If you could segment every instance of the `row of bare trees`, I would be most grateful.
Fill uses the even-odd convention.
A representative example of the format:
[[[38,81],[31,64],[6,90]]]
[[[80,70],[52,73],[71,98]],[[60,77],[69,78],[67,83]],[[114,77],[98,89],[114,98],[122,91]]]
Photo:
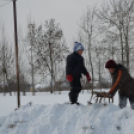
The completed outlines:
[[[6,34],[4,25],[3,24],[0,34],[1,32],[0,45],[0,92],[3,92],[4,95],[6,95],[6,92],[9,92],[10,95],[12,95],[12,91],[17,91],[16,79],[15,68],[15,59],[14,48],[11,42],[11,45],[9,42]],[[29,84],[25,81],[24,83],[24,79],[25,79],[22,72],[20,70],[20,78],[21,78],[20,80],[21,90],[24,91],[24,95],[25,94],[25,90],[24,86],[27,87],[28,87]]]
[[[131,73],[133,69],[134,57],[134,44],[133,46],[134,38],[133,39],[134,31],[134,4],[133,0],[110,0],[110,3],[106,4],[105,2],[100,8],[95,7],[91,8],[88,7],[81,17],[79,24],[79,30],[77,40],[85,45],[85,52],[84,54],[86,65],[92,76],[92,89],[97,83],[100,88],[105,86],[110,83],[109,77],[104,68],[105,62],[110,59],[113,59],[127,67]],[[50,19],[49,21],[45,21],[45,25],[38,25],[34,22],[30,21],[27,25],[26,33],[22,34],[19,30],[19,57],[20,82],[22,90],[25,96],[26,87],[30,89],[30,85],[33,92],[33,95],[35,95],[35,85],[40,83],[41,84],[46,84],[50,85],[50,92],[53,93],[56,89],[56,81],[61,85],[61,81],[65,81],[65,74],[66,58],[69,52],[65,39],[60,25],[56,23],[54,19]],[[14,48],[12,44],[8,40],[5,33],[4,26],[1,31],[0,44],[0,76],[0,83],[3,92],[6,92],[8,86],[10,91],[16,91],[16,87],[14,85],[13,90],[11,90],[11,86],[16,84],[15,77],[15,65]]]
[[[54,19],[50,19],[49,21],[46,21],[44,25],[39,25],[39,26],[34,23],[30,21],[27,26],[27,32],[23,36],[20,31],[18,37],[19,41],[19,61],[20,81],[21,87],[24,94],[25,96],[25,91],[24,89],[29,86],[29,90],[32,89],[33,93],[34,96],[35,94],[35,85],[37,84],[48,83],[48,85],[51,85],[50,92],[53,93],[56,89],[56,81],[64,81],[65,79],[65,60],[69,51],[63,35],[63,32],[59,24],[56,23]],[[15,64],[14,47],[8,41],[5,32],[4,26],[3,25],[2,36],[0,42],[1,51],[0,52],[0,72],[1,78],[0,76],[1,81],[0,86],[1,84],[1,91],[5,93],[9,91],[7,88],[11,90],[11,91],[17,91],[15,90],[16,89],[12,90],[8,83],[12,83],[10,86],[14,85],[16,81],[15,78]]]
[[[95,5],[93,8],[87,7],[86,11],[83,14],[80,19],[78,37],[77,39],[84,44],[86,49],[85,54],[86,64],[92,75],[92,87],[93,87],[95,81],[98,81],[100,86],[101,84],[101,80],[105,80],[103,78],[107,79],[108,77],[106,71],[105,73],[104,65],[107,60],[112,59],[113,59],[127,67],[128,71],[132,73],[133,67],[129,66],[134,64],[133,56],[134,44],[134,37],[133,39],[134,31],[134,1],[132,0],[110,0],[108,4],[103,2],[102,6],[98,8]]]
[[[34,90],[34,79],[36,78],[33,76],[37,73],[42,75],[42,80],[47,80],[46,78],[50,77],[49,82],[50,80],[51,89],[51,93],[53,93],[54,92],[56,87],[55,86],[56,76],[58,80],[59,79],[62,78],[63,81],[66,78],[62,76],[64,75],[65,77],[65,61],[66,57],[69,52],[64,38],[62,29],[61,29],[59,24],[56,24],[54,19],[50,19],[50,20],[45,22],[44,26],[41,25],[37,26],[36,25],[36,24],[29,23],[28,26],[28,31],[25,40],[24,40],[27,47],[28,45],[28,48],[30,44],[30,52],[31,50],[30,57],[31,70],[32,80],[32,87]]]

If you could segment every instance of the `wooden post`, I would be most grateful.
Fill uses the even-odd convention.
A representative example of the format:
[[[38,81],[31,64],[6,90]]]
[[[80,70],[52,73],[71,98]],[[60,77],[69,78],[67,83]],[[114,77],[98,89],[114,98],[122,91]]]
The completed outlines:
[[[17,94],[18,108],[20,107],[20,93],[19,80],[19,69],[18,56],[18,43],[17,30],[17,19],[16,6],[16,0],[13,0],[13,7],[14,21],[14,30],[15,44],[15,49],[16,63],[16,72],[17,86]]]

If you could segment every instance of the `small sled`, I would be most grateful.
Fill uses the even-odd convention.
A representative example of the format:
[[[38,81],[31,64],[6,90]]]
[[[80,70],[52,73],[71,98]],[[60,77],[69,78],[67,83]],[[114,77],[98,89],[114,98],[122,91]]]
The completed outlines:
[[[102,99],[104,101],[104,105],[107,105],[106,98],[108,99],[108,103],[113,103],[114,101],[113,97],[106,97],[106,93],[107,94],[105,91],[101,92],[96,91],[92,91],[92,95],[90,99],[90,101],[88,101],[88,104],[92,104],[92,102],[91,102],[93,98],[95,99],[95,103],[102,103]]]

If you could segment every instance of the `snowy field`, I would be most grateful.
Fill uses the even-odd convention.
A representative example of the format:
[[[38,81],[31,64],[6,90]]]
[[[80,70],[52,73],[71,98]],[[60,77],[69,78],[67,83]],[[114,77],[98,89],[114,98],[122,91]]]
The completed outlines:
[[[118,105],[118,95],[116,95],[114,100],[114,104],[110,104],[106,106],[102,104],[97,104],[87,105],[87,101],[88,101],[90,97],[90,93],[88,93],[85,90],[83,94],[82,92],[79,97],[80,106],[76,105],[65,104],[65,102],[68,102],[68,92],[62,92],[61,94],[55,93],[56,94],[44,93],[38,93],[34,97],[30,92],[25,96],[21,96],[21,108],[18,110],[14,110],[17,105],[17,99],[16,95],[10,96],[8,94],[4,96],[0,93],[0,134],[8,134],[6,133],[13,134],[134,134],[134,111],[130,109],[129,104],[128,107],[122,110],[118,108],[117,103]],[[28,104],[32,101],[32,105]]]
[[[56,104],[56,103],[60,104],[64,104],[64,103],[69,101],[68,99],[68,95],[69,91],[63,91],[63,93],[62,91],[60,95],[59,92],[53,93],[55,94],[51,94],[48,92],[38,92],[37,91],[36,96],[32,96],[32,93],[26,93],[26,96],[23,96],[22,94],[24,93],[21,93],[21,98],[20,97],[21,105],[25,105],[30,102],[32,102],[33,105],[38,104],[48,105],[49,104]],[[17,93],[12,93],[12,96],[9,96],[9,94],[6,94],[6,96],[3,96],[3,94],[0,94],[0,106],[2,109],[0,111],[0,116],[4,116],[8,114],[12,111],[17,108]],[[90,97],[91,94],[86,92],[88,91],[86,90],[84,90],[84,93],[80,93],[79,96],[78,101],[84,105],[87,105],[87,101],[89,101]],[[117,93],[114,99],[114,104],[117,105],[118,105],[118,95]],[[103,90],[107,92],[109,90]],[[92,101],[94,102],[94,98]],[[99,89],[98,91],[100,91]]]

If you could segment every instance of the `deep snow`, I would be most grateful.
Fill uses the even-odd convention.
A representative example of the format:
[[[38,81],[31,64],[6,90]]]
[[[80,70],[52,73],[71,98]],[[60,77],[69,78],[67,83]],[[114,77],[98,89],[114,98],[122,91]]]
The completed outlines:
[[[126,108],[122,110],[121,110],[116,106],[114,104],[110,104],[106,106],[102,104],[94,104],[89,106],[83,105],[77,106],[79,105],[61,104],[41,105],[37,105],[31,106],[28,104],[19,109],[4,117],[0,117],[0,134],[8,134],[6,133],[13,134],[133,134],[134,132],[134,116],[133,112],[130,108]]]
[[[21,92],[21,94],[20,101],[22,106],[23,105],[24,105],[28,103],[28,102],[32,102],[34,104],[41,104],[45,105],[49,104],[53,104],[57,103],[62,104],[66,102],[68,102],[68,92],[70,91],[62,91],[62,92],[60,95],[59,92],[53,93],[55,94],[51,94],[48,92],[38,92],[37,91],[36,96],[32,96],[32,93],[26,93],[26,96],[23,96]],[[6,96],[3,96],[3,94],[0,94],[0,116],[4,116],[8,114],[12,111],[17,107],[17,96],[16,96],[17,94],[12,93],[12,96],[9,96],[9,94],[6,94]],[[86,105],[87,105],[87,102],[90,98],[90,93],[87,93],[87,90],[84,90],[84,93],[80,93],[79,96],[79,97],[78,101],[83,104]],[[117,105],[118,103],[118,98],[117,96],[119,95],[116,95],[114,99],[115,100],[114,103],[115,104]],[[106,92],[108,91],[107,89]],[[94,98],[93,101],[94,103]]]
[[[81,93],[79,97],[79,102],[83,103],[80,106],[76,105],[65,104],[68,100],[68,92],[63,92],[61,95],[57,94],[52,95],[48,93],[39,93],[35,96],[31,96],[29,93],[27,96],[21,96],[21,103],[23,106],[17,110],[13,110],[16,106],[16,96],[9,96],[3,97],[5,96],[0,95],[0,105],[1,109],[5,108],[8,112],[0,113],[0,134],[8,134],[6,133],[13,134],[134,134],[134,111],[129,107],[122,110],[118,108],[117,103],[117,94],[115,97],[115,104],[108,104],[106,107],[102,104],[98,104],[86,105],[87,101],[91,96],[85,91],[84,95]],[[30,105],[29,101],[30,103],[31,100],[34,104]]]

